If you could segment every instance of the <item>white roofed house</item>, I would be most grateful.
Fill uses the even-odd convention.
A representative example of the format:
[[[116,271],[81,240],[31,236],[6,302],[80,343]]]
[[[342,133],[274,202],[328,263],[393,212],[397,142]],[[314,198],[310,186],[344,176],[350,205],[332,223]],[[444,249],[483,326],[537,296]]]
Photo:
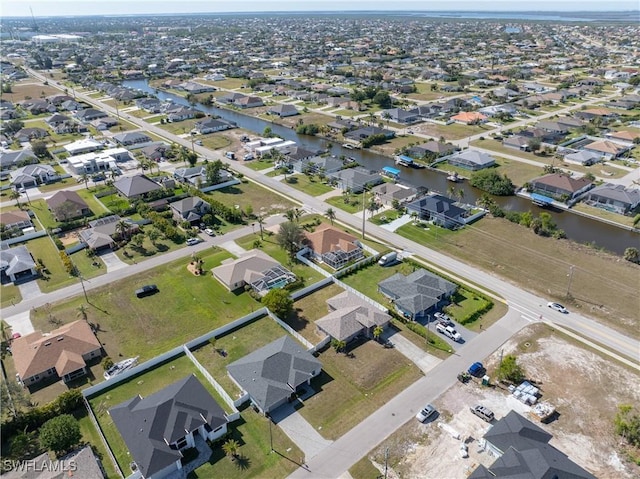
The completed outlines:
[[[495,165],[495,159],[489,155],[485,153],[473,150],[466,150],[450,155],[447,160],[449,164],[463,168],[468,170],[475,171],[490,167]]]

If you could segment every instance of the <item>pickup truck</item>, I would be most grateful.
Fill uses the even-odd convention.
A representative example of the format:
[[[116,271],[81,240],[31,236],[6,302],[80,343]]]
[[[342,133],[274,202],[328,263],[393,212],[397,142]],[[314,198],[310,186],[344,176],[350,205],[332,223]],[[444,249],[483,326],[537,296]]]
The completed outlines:
[[[444,335],[457,342],[462,339],[461,335],[456,331],[456,329],[446,323],[446,322],[442,321],[436,324],[436,331]]]

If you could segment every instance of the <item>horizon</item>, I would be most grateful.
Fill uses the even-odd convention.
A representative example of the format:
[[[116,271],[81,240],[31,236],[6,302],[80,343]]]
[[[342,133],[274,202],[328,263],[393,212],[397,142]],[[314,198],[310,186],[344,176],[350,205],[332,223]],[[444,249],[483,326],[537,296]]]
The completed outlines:
[[[515,13],[522,12],[543,14],[560,13],[636,12],[640,11],[636,0],[614,0],[605,4],[599,0],[583,0],[577,8],[575,0],[540,0],[533,10],[529,3],[514,5],[511,0],[452,0],[448,1],[440,0],[431,1],[427,7],[424,1],[414,0],[401,0],[392,6],[382,0],[352,0],[347,8],[341,0],[324,0],[313,5],[312,9],[293,0],[279,0],[267,2],[263,0],[247,0],[240,5],[236,4],[229,6],[212,4],[201,0],[183,2],[177,11],[175,2],[163,0],[138,0],[133,6],[130,0],[115,0],[97,2],[76,0],[62,0],[55,2],[48,0],[1,0],[0,5],[2,18],[45,17],[164,15],[210,14],[291,13],[346,13],[369,12],[452,12]]]

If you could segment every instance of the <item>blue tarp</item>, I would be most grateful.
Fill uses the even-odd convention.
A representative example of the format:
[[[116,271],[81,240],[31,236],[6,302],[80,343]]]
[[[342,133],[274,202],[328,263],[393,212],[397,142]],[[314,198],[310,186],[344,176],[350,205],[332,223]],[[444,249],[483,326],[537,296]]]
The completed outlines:
[[[397,169],[392,167],[385,166],[384,168],[383,166],[383,172],[387,174],[395,176],[399,176],[401,172]]]
[[[553,200],[552,198],[539,194],[535,193],[531,193],[531,200],[537,203],[548,204],[552,204]]]
[[[409,164],[413,163],[413,159],[410,157],[404,155],[400,155],[399,157],[398,155],[398,159],[405,163]]]

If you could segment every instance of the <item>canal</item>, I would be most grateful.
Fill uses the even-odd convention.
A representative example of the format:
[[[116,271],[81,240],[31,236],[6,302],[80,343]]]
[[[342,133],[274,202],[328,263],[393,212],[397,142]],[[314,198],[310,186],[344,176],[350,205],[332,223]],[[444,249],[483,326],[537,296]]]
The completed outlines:
[[[552,209],[541,209],[525,199],[516,196],[492,198],[505,210],[541,212],[546,211],[551,214],[558,227],[565,231],[568,238],[579,243],[589,243],[621,255],[627,247],[639,247],[639,237],[637,233],[569,212]],[[199,104],[195,107],[204,112],[233,122],[244,129],[261,134],[268,125],[274,134],[284,139],[294,141],[305,148],[313,151],[326,149],[329,142],[322,138],[298,134],[292,129],[234,111]],[[451,184],[443,173],[427,169],[402,168],[401,182],[416,187],[425,187],[430,190],[445,193]],[[331,154],[355,158],[358,163],[371,170],[378,171],[385,166],[393,166],[394,160],[385,156],[366,150],[345,149],[339,143],[331,143]],[[141,90],[156,96],[161,100],[171,100],[178,104],[190,105],[185,98],[165,91],[156,90],[148,84],[147,80],[131,80],[122,82],[123,86]],[[462,189],[464,193],[464,201],[473,204],[484,193],[462,181],[455,186],[456,190]]]

